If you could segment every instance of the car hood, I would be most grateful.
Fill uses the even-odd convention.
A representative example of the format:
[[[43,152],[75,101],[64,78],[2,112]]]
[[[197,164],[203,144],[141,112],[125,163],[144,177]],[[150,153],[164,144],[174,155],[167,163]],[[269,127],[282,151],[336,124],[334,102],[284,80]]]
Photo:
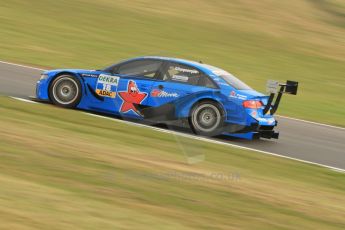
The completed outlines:
[[[55,69],[53,70],[49,70],[44,72],[48,74],[50,73],[63,72],[70,72],[79,74],[82,73],[95,73],[93,74],[101,73],[101,71],[93,70],[77,69]]]

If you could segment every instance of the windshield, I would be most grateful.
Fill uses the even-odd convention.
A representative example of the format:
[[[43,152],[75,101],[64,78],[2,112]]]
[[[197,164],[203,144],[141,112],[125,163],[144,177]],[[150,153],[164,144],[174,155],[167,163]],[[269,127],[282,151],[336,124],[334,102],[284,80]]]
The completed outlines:
[[[218,75],[223,79],[229,84],[235,88],[239,90],[249,90],[252,88],[250,87],[240,80],[234,76],[229,73],[225,73],[227,74]]]

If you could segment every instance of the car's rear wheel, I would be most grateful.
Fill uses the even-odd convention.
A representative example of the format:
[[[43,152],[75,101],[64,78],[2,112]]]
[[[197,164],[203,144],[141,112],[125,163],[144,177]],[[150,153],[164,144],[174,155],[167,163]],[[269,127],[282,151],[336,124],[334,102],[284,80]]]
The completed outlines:
[[[204,101],[197,104],[193,106],[189,119],[190,126],[195,133],[199,135],[210,136],[214,136],[218,135],[222,132],[222,128],[224,123],[224,111],[218,103],[211,101]]]
[[[49,88],[49,94],[51,101],[55,104],[59,106],[68,108],[72,108],[76,107],[79,103],[81,98],[81,85],[78,79],[75,77],[71,75],[60,75],[54,79]]]

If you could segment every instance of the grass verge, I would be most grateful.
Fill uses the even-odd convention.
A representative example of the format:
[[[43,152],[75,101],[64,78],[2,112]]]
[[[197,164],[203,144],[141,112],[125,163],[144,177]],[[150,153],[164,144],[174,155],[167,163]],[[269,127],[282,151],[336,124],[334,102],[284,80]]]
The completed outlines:
[[[0,229],[9,229],[260,229],[345,229],[345,175],[315,166],[238,149],[203,142],[126,124],[89,116],[78,111],[62,109],[47,105],[31,104],[0,97],[0,126],[2,130],[0,134]],[[185,154],[191,155],[196,153],[205,155],[205,160],[197,164],[187,164]]]

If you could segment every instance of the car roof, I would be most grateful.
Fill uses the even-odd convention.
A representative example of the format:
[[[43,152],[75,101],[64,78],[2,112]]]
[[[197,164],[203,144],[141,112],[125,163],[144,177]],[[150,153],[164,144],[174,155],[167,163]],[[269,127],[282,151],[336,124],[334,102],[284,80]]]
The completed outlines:
[[[178,58],[171,57],[157,56],[141,56],[143,57],[139,57],[127,60],[127,61],[132,60],[139,59],[137,60],[144,59],[152,59],[168,61],[177,62],[177,63],[189,65],[199,69],[208,74],[212,74],[213,72],[215,75],[219,75],[216,73],[222,72],[226,72],[226,71],[214,66],[213,66],[199,62],[189,60]]]

